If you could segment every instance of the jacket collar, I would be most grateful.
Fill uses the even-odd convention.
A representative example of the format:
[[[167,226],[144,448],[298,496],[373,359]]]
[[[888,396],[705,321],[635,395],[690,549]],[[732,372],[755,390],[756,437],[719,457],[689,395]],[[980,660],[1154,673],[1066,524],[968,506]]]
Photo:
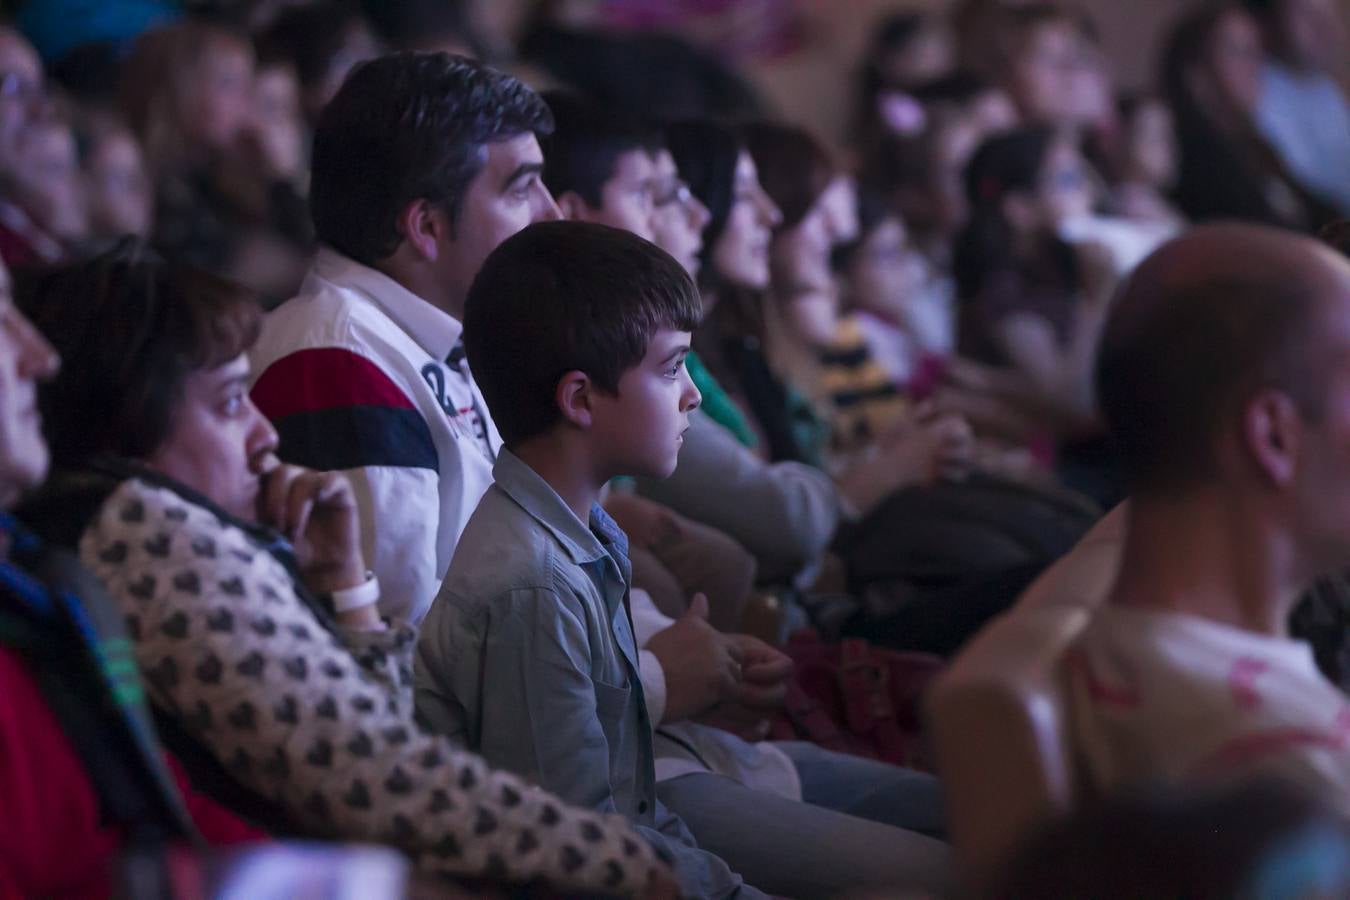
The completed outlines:
[[[319,249],[307,280],[315,278],[321,279],[341,289],[359,293],[378,307],[430,356],[438,361],[445,361],[462,335],[462,322],[418,296],[387,275],[353,260],[327,246]],[[308,284],[302,292],[310,293]]]
[[[493,471],[496,486],[548,531],[562,547],[576,565],[585,565],[599,561],[609,556],[611,547],[626,560],[628,555],[627,537],[610,516],[597,504],[592,505],[588,523],[583,524],[550,485],[532,469],[507,449],[503,449],[498,456]]]

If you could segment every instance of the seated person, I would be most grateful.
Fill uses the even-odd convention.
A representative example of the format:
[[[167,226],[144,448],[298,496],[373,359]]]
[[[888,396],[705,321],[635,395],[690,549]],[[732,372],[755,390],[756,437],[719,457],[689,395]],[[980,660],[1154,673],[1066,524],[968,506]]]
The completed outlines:
[[[1132,486],[1118,578],[1066,659],[1073,741],[1089,784],[1109,793],[1143,782],[1202,784],[1241,782],[1258,775],[1280,777],[1319,792],[1343,812],[1350,811],[1350,710],[1340,692],[1318,671],[1311,647],[1289,637],[1286,622],[1299,596],[1319,576],[1350,565],[1349,472],[1343,450],[1350,366],[1350,265],[1331,250],[1302,237],[1252,226],[1204,227],[1166,245],[1143,263],[1128,283],[1107,325],[1097,370],[1098,398]]]
[[[598,504],[602,487],[617,475],[667,475],[675,468],[682,433],[700,398],[682,367],[690,332],[701,316],[691,286],[672,259],[631,234],[599,225],[539,223],[504,241],[483,263],[465,302],[466,352],[505,445],[494,466],[494,482],[469,520],[419,638],[419,715],[476,751],[585,807],[620,812],[673,855],[683,890],[705,897],[760,896],[718,859],[698,849],[682,822],[664,810],[656,800],[652,740],[628,603],[630,574],[626,538]],[[624,292],[602,292],[591,282],[593,272],[607,272]],[[570,331],[569,323],[587,321],[586,335]]]
[[[124,614],[136,658],[169,743],[196,783],[269,830],[396,846],[426,874],[514,882],[544,881],[562,890],[644,895],[655,871],[659,887],[666,877],[653,849],[620,820],[577,810],[421,730],[414,720],[410,678],[413,631],[403,623],[387,627],[375,612],[380,586],[365,570],[352,486],[343,476],[279,464],[276,433],[248,399],[246,350],[258,334],[261,313],[255,297],[199,272],[165,265],[130,243],[88,263],[41,277],[23,300],[70,363],[40,395],[58,473],[26,509],[30,521],[51,540],[76,550]]]
[[[106,896],[113,877],[113,857],[134,838],[148,841],[141,849],[156,852],[172,841],[185,844],[198,834],[214,845],[256,838],[258,834],[203,797],[181,797],[155,734],[118,614],[94,580],[66,553],[51,550],[6,512],[0,512],[0,698],[0,796],[5,797],[5,814],[0,820],[0,896]],[[0,508],[7,511],[45,478],[50,458],[35,406],[37,383],[55,374],[60,357],[11,302],[7,272],[0,266]]]
[[[680,436],[699,397],[681,366],[690,328],[700,314],[692,286],[674,260],[625,232],[581,223],[534,225],[493,252],[470,293],[466,326],[469,356],[508,446],[496,466],[496,484],[477,509],[421,633],[418,658],[418,701],[420,714],[508,768],[527,773],[578,802],[622,810],[639,823],[669,835],[688,889],[734,891],[734,882],[705,880],[720,873],[697,851],[679,819],[669,815],[657,800],[651,731],[627,601],[627,563],[622,534],[592,501],[606,480],[625,471],[661,478],[674,469]],[[854,886],[908,880],[930,888],[942,884],[945,853],[937,843],[891,830],[886,849],[892,871],[885,882],[854,872]],[[599,299],[587,272],[609,271],[637,297]],[[606,342],[572,347],[564,336],[572,319],[593,322],[597,333],[615,335]],[[721,779],[724,789],[773,810],[778,800]],[[818,882],[774,890],[817,895],[830,892]],[[644,324],[645,334],[621,344],[627,321]],[[536,303],[548,295],[549,320],[522,305]],[[789,858],[797,848],[779,833],[771,838]],[[835,815],[840,826],[867,824]],[[836,872],[835,889],[851,883]],[[500,547],[518,548],[503,559]],[[565,372],[554,387],[552,372]]]

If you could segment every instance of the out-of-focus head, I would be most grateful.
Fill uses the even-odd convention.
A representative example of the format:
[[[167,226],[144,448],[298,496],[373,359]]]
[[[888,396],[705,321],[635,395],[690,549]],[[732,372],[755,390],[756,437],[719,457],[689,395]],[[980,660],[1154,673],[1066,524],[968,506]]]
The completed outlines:
[[[1179,154],[1171,110],[1160,97],[1145,95],[1128,99],[1122,105],[1123,143],[1123,173],[1125,177],[1150,185],[1161,190],[1169,190],[1175,183],[1178,174]]]
[[[16,155],[3,182],[6,194],[46,233],[64,241],[76,241],[87,233],[87,217],[75,137],[69,125],[55,116],[48,115],[29,122],[16,138]]]
[[[395,3],[384,0],[361,0],[360,7],[378,39],[392,51],[446,52],[472,58],[485,58],[483,43],[476,29],[476,4],[441,0],[399,0]],[[510,7],[514,5],[491,2],[486,7]]]
[[[83,183],[89,235],[100,239],[128,235],[145,238],[149,236],[153,223],[154,196],[141,149],[129,129],[116,121],[95,121],[86,131],[83,141]]]
[[[865,183],[858,188],[857,217],[859,227],[856,239],[836,249],[833,263],[847,281],[847,298],[851,306],[872,311],[893,321],[903,321],[909,304],[920,289],[927,272],[921,255],[911,245],[905,223],[891,205],[884,191]]]
[[[543,99],[517,79],[472,60],[443,53],[399,53],[369,61],[356,68],[318,119],[313,146],[310,205],[319,239],[365,265],[382,264],[399,252],[432,271],[450,305],[461,304],[482,262],[500,242],[532,222],[560,216],[541,178],[543,157],[538,138],[552,132],[553,119]]]
[[[1052,129],[1032,127],[1019,129],[996,136],[985,142],[975,154],[966,171],[966,192],[973,216],[992,212],[1002,216],[1017,233],[1054,232],[1063,221],[1091,213],[1095,198],[1092,173],[1072,139]]]
[[[93,260],[34,275],[21,281],[18,301],[44,335],[72,362],[40,390],[41,409],[55,465],[75,468],[103,454],[138,461],[207,496],[229,512],[251,519],[258,488],[259,465],[277,447],[276,433],[248,399],[246,353],[261,329],[261,309],[255,296],[205,273],[164,263],[137,242],[129,240]]]
[[[660,131],[615,112],[606,111],[579,97],[560,92],[546,94],[556,127],[545,143],[544,181],[566,218],[623,228],[649,240],[654,239],[653,220],[657,184],[656,153],[663,148]]]
[[[1026,122],[1053,125],[1080,125],[1092,121],[1104,112],[1109,92],[1100,56],[1085,34],[1082,21],[1065,8],[1052,4],[1035,3],[1004,10],[1001,34],[1004,83]]]
[[[1332,72],[1343,61],[1346,50],[1346,33],[1343,9],[1338,11],[1334,0],[1246,0],[1245,6],[1259,21],[1267,39],[1267,47],[1286,64],[1307,72]]]
[[[708,211],[709,217],[703,235],[703,261],[700,272],[704,283],[761,290],[769,286],[769,245],[773,230],[781,220],[781,213],[760,185],[755,162],[739,136],[728,127],[706,120],[675,122],[667,131],[668,145],[681,176]]]
[[[14,142],[18,135],[41,105],[44,91],[44,73],[38,53],[23,36],[11,28],[0,26],[0,170],[8,165],[15,151]]]
[[[0,508],[10,508],[23,493],[39,485],[46,476],[50,460],[49,450],[43,434],[37,396],[39,383],[53,376],[59,367],[59,357],[47,341],[16,306],[13,300],[9,272],[0,261]]]
[[[324,106],[332,99],[351,70],[357,65],[380,54],[381,46],[364,17],[347,3],[322,2],[289,8],[281,14],[260,41],[266,56],[292,63],[299,84],[300,100],[306,120],[315,122]],[[400,7],[402,3],[388,3],[381,6]]]
[[[1262,68],[1265,58],[1260,32],[1253,17],[1241,7],[1231,3],[1220,2],[1203,6],[1181,20],[1174,30],[1163,55],[1163,80],[1170,104],[1182,120],[1198,115],[1221,122],[1234,117],[1249,119],[1254,113],[1260,94]]]
[[[1137,495],[1177,496],[1198,488],[1217,487],[1236,496],[1260,499],[1273,521],[1298,535],[1297,551],[1314,571],[1346,564],[1350,550],[1350,262],[1314,239],[1245,224],[1199,227],[1164,246],[1141,264],[1125,285],[1108,324],[1100,349],[1096,383],[1101,407]]]
[[[653,241],[683,265],[691,277],[697,280],[700,272],[703,246],[703,232],[710,218],[708,209],[683,180],[673,157],[669,150],[664,147],[657,152],[655,159],[655,185],[652,221]]]
[[[247,37],[218,24],[188,19],[148,31],[137,40],[123,68],[119,103],[126,120],[146,148],[152,165],[172,167],[231,151],[252,120],[254,96],[254,56]]]

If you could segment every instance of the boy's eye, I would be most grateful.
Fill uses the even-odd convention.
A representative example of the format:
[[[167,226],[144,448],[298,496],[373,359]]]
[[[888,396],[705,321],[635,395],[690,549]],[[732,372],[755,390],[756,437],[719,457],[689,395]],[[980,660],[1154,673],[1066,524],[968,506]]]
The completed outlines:
[[[680,358],[666,373],[667,376],[672,378],[677,377],[684,366],[684,360]]]
[[[222,403],[222,411],[226,416],[231,417],[237,416],[241,411],[243,407],[244,397],[242,392],[229,394]]]

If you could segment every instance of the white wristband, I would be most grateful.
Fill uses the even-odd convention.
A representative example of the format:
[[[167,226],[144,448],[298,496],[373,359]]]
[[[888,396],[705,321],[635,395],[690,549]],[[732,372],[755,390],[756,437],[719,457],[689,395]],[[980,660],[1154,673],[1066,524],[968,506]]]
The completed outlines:
[[[340,614],[371,605],[377,603],[381,595],[379,581],[373,572],[367,570],[365,581],[354,587],[332,591],[329,596],[336,614]]]

